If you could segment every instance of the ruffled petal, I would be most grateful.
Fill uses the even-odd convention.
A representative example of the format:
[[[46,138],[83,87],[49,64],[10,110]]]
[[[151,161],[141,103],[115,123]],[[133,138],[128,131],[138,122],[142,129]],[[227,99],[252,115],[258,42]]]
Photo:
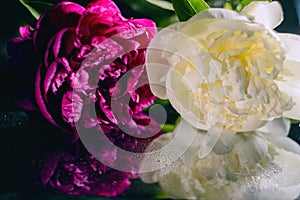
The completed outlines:
[[[191,64],[186,59],[180,62],[168,71],[165,81],[166,88],[166,93],[169,100],[177,112],[179,112],[183,119],[184,119],[189,123],[196,128],[204,130],[208,130],[209,126],[200,121],[197,116],[200,116],[200,112],[199,108],[194,106],[194,95],[192,92],[192,87],[196,84],[193,84],[193,80],[200,78],[198,73],[193,73],[192,77],[184,77],[185,71],[185,66]],[[178,37],[184,37],[182,34]],[[187,38],[191,41],[192,43],[191,39]]]
[[[281,5],[277,2],[275,1],[270,3],[268,2],[254,1],[245,7],[241,12],[241,14],[243,14],[249,17],[252,21],[263,24],[266,28],[273,29],[277,27],[283,20],[283,11]]]

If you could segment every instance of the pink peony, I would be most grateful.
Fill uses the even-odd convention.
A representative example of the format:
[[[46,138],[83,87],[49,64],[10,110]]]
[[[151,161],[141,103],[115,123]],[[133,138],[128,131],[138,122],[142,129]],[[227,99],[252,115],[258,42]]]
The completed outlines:
[[[35,109],[40,110],[43,116],[50,122],[73,136],[73,141],[77,141],[79,134],[94,135],[96,130],[97,135],[87,147],[98,159],[111,166],[124,162],[133,166],[131,171],[136,172],[139,163],[123,154],[102,141],[104,136],[115,145],[126,151],[135,152],[143,152],[149,143],[161,133],[159,124],[141,111],[153,103],[155,98],[150,90],[144,65],[146,48],[156,31],[155,23],[147,19],[127,19],[122,16],[117,6],[110,0],[96,0],[88,4],[86,8],[75,3],[67,2],[58,3],[40,17],[34,29],[27,27],[20,27],[21,38],[14,38],[7,47],[11,56],[10,63],[18,73],[22,73],[18,90],[23,92],[18,93],[18,104],[23,108],[31,110]],[[90,182],[84,187],[75,191],[63,188],[55,177],[42,182],[58,191],[70,194],[89,194],[109,196],[119,195],[130,183],[128,179],[134,177],[127,175],[131,168],[126,167],[128,172],[124,172],[124,184],[112,184],[108,181],[104,187],[95,186],[100,181]],[[89,165],[91,159],[85,157],[79,163],[77,155],[61,156],[56,159],[67,163],[57,168],[55,163],[52,169],[74,173],[70,167],[66,167],[69,162],[77,169],[87,171],[85,177],[91,177]],[[73,187],[77,178],[69,182]],[[123,173],[115,170],[118,176]],[[102,191],[92,189],[94,186]],[[108,171],[114,170],[106,166]],[[71,157],[71,161],[65,159]],[[99,161],[98,165],[103,165]]]

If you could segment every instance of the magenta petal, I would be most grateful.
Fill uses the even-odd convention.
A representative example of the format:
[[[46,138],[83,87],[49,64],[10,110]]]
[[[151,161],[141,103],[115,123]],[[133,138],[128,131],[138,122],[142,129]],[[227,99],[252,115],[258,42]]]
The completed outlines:
[[[44,77],[43,90],[44,98],[47,103],[47,94],[53,79],[56,73],[57,69],[57,63],[55,62],[53,62],[47,70],[47,71]]]
[[[76,27],[77,24],[80,17],[83,13],[85,9],[80,5],[75,3],[69,2],[60,2],[54,6],[48,11],[46,13],[37,23],[36,29],[45,28],[47,27],[42,27],[47,24],[51,24],[53,29],[54,28],[57,30],[62,29],[68,27]]]
[[[144,26],[142,27],[144,27],[152,33],[154,34],[152,35],[156,34],[157,31],[155,22],[151,20],[147,19],[133,19],[129,20],[129,21],[134,24],[138,27]]]
[[[67,76],[68,78],[68,73],[63,69],[59,71],[58,71],[52,81],[51,84],[52,93],[55,94],[56,94],[59,89],[63,84],[66,80]]]
[[[64,121],[70,124],[72,124],[80,119],[82,110],[83,104],[82,100],[79,95],[72,91],[67,91],[64,95],[62,101],[61,110],[62,108],[62,116]]]
[[[46,119],[54,125],[59,127],[57,123],[55,122],[50,114],[47,109],[47,107],[44,100],[41,89],[41,66],[39,66],[37,75],[35,83],[35,95],[37,103],[41,112]]]
[[[29,26],[21,26],[19,29],[19,30],[21,37],[27,40],[32,39],[33,29]]]
[[[44,62],[46,67],[48,67],[49,63],[48,62],[54,59],[57,60],[60,55],[67,56],[72,52],[75,46],[76,39],[75,30],[74,28],[66,28],[61,30],[54,36],[53,36],[47,46],[45,53]]]
[[[71,27],[75,28],[76,27],[81,16],[85,9],[81,6],[75,3],[67,2],[62,2],[57,4],[53,7],[47,12],[41,16],[36,25],[36,30],[34,34],[34,41],[36,49],[40,52],[44,51],[47,45],[47,41],[61,29],[68,28],[66,27]]]
[[[111,16],[119,15],[121,14],[119,9],[116,5],[112,0],[97,0],[93,1],[87,5],[86,10],[87,13],[96,14],[102,16],[102,15]]]
[[[67,29],[62,29],[56,36],[55,41],[53,46],[53,50],[55,58],[56,58],[61,54],[65,56],[67,56],[73,51],[75,44],[76,40],[75,29],[73,28],[65,28]]]

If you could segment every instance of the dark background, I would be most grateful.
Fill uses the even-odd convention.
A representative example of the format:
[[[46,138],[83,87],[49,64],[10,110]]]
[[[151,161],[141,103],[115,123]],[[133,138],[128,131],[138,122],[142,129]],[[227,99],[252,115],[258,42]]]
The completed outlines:
[[[52,126],[40,116],[39,112],[26,112],[17,108],[14,103],[13,98],[13,93],[10,87],[15,81],[13,76],[9,76],[6,72],[6,64],[8,57],[6,50],[6,45],[10,38],[18,37],[18,27],[22,25],[35,25],[35,20],[25,8],[16,0],[2,1],[0,22],[1,26],[0,41],[0,90],[1,94],[0,99],[0,134],[1,138],[0,149],[0,200],[9,199],[73,199],[73,197],[55,195],[47,192],[42,188],[35,184],[35,180],[38,176],[32,169],[33,166],[38,166],[39,161],[38,157],[49,148],[53,148],[53,144],[60,145],[58,141],[64,141],[69,139],[69,136]],[[285,21],[276,29],[280,32],[288,32],[300,34],[300,29],[299,22],[293,0],[282,0],[282,4],[285,12]],[[127,17],[136,17],[140,18],[145,17],[159,19],[161,13],[152,13],[158,10],[145,10],[145,12],[137,12],[125,2],[127,0],[116,0],[123,14]],[[147,186],[135,181],[132,188],[124,197],[136,196],[145,197],[152,192],[153,193],[158,189],[152,185]],[[294,124],[291,130],[290,137],[300,143],[300,129],[298,124]],[[86,6],[87,0],[77,1],[76,2]],[[54,0],[49,1],[55,3],[60,1]],[[92,200],[101,198],[91,198]]]

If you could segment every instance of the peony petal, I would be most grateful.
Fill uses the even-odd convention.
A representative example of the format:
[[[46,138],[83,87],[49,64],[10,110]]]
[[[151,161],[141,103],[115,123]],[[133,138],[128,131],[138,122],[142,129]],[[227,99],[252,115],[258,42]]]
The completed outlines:
[[[237,134],[240,138],[240,143],[239,141],[237,145],[236,143],[239,160],[241,165],[246,168],[250,168],[253,167],[262,160],[262,158],[266,155],[268,150],[268,146],[266,142],[262,138],[257,136],[252,133],[249,133],[249,135],[245,134]]]
[[[54,79],[56,72],[57,74],[57,63],[55,62],[53,62],[50,66],[46,72],[44,77],[43,90],[44,98],[46,102],[48,101],[47,97],[48,91],[50,87],[50,86],[52,83],[53,77]]]
[[[283,116],[289,118],[293,119],[297,119],[300,120],[300,88],[297,88],[290,85],[286,82],[278,81],[276,81],[277,85],[281,91],[285,92],[287,94],[292,97],[295,104],[292,109],[283,113]]]
[[[23,39],[28,40],[32,39],[33,31],[33,29],[29,26],[22,26],[19,28],[19,32],[21,36]]]
[[[266,170],[262,177],[265,179],[260,182],[260,186],[262,190],[264,199],[284,199],[295,199],[299,196],[300,192],[300,172],[299,168],[300,162],[300,155],[292,153],[283,149],[276,149],[276,153],[274,157],[274,161],[275,165],[274,167],[270,166],[268,170]]]
[[[201,147],[199,153],[199,158],[205,158],[213,149],[217,143],[219,139],[222,132],[222,129],[221,129],[217,127],[212,127],[210,128],[209,128],[207,133],[201,145]]]
[[[121,14],[119,9],[115,3],[113,1],[109,0],[100,0],[102,1],[97,0],[99,1],[93,1],[88,4],[86,8],[86,12],[89,13],[99,15],[99,16],[108,15],[114,16],[115,15],[119,15]]]
[[[277,2],[275,1],[270,3],[268,2],[256,2],[254,1],[245,7],[241,12],[241,14],[248,16],[249,18],[255,22],[263,24],[266,28],[273,29],[277,27],[283,20],[283,11],[281,5]]]
[[[41,112],[46,119],[54,125],[59,127],[57,123],[54,120],[51,115],[48,111],[47,107],[45,103],[44,96],[41,88],[42,83],[41,76],[41,70],[42,66],[40,65],[38,69],[38,70],[35,83],[35,89],[36,87],[35,93],[36,101],[38,105]]]
[[[179,112],[183,119],[184,119],[194,127],[200,129],[204,130],[208,130],[209,128],[206,124],[202,123],[197,116],[200,112],[198,108],[194,106],[193,102],[194,100],[194,96],[190,89],[182,83],[182,81],[186,81],[188,86],[192,87],[193,84],[190,83],[191,79],[187,80],[186,79],[182,80],[183,75],[184,73],[185,67],[179,64],[174,67],[170,70],[169,71],[166,78],[166,89],[167,87],[166,93],[168,97],[170,102],[177,112]],[[196,76],[197,78],[197,74],[193,74]],[[185,64],[184,62],[183,65]]]
[[[289,133],[291,125],[290,120],[285,118],[277,118],[279,119],[275,119],[267,123],[264,127],[257,129],[257,131],[267,135],[278,136],[287,136]]]
[[[213,148],[213,152],[217,155],[221,155],[230,153],[231,151],[234,147],[235,143],[236,133],[232,132],[226,131],[223,130],[221,134],[220,138],[217,142],[215,146]]]
[[[162,99],[167,99],[166,92],[165,83],[166,77],[165,77],[170,67],[167,60],[162,57],[163,53],[169,53],[170,55],[174,52],[169,50],[168,44],[172,41],[174,36],[178,34],[178,30],[181,29],[184,23],[179,23],[172,25],[167,28],[160,31],[153,39],[149,45],[147,52],[146,65],[151,90],[154,95]]]
[[[291,139],[287,137],[277,136],[269,135],[271,136],[263,136],[265,137],[273,144],[279,148],[295,153],[300,155],[300,147],[298,143],[297,143]]]
[[[299,79],[300,73],[300,62],[293,61],[289,60],[286,60],[284,63],[284,71],[280,74],[278,79],[283,82],[290,86],[291,87],[299,88],[300,90],[300,83]]]
[[[203,141],[204,133],[197,130],[184,120],[181,121],[176,127],[173,133],[164,134],[153,141],[147,149],[142,163],[140,171],[145,174],[141,176],[143,180],[149,183],[152,182],[157,182],[158,178],[170,172],[174,167],[174,165],[178,165],[186,162],[196,155],[190,152],[191,146],[194,152],[196,148],[199,149],[199,145]]]
[[[289,96],[293,97],[293,100],[296,104],[291,110],[284,113],[284,116],[295,119],[300,119],[300,84],[299,78],[300,74],[300,58],[298,54],[300,50],[299,45],[300,47],[300,37],[296,35],[290,34],[278,34],[279,37],[282,42],[285,46],[287,50],[286,57],[287,60],[284,63],[284,71],[279,75],[280,81],[277,81],[277,85],[278,85],[281,91],[286,92]]]
[[[300,50],[300,37],[299,35],[283,33],[277,33],[277,35],[279,38],[282,44],[283,44],[286,51],[286,55],[285,56],[287,60],[300,62],[300,58],[299,54]]]
[[[267,121],[263,121],[256,118],[258,117],[252,117],[248,119],[247,120],[243,125],[243,126],[239,131],[239,132],[243,132],[252,131],[259,128],[263,126],[267,123]]]
[[[60,2],[51,8],[51,9],[41,16],[36,25],[36,30],[34,33],[34,41],[35,47],[39,52],[43,52],[45,49],[51,37],[55,34],[60,30],[64,28],[71,27],[75,28],[77,25],[80,17],[83,13],[85,9],[81,6],[79,4],[68,2]]]
[[[70,124],[76,123],[80,119],[82,110],[83,108],[83,102],[79,95],[72,91],[67,91],[64,95],[62,99],[61,109],[62,111],[62,117],[64,121]]]

